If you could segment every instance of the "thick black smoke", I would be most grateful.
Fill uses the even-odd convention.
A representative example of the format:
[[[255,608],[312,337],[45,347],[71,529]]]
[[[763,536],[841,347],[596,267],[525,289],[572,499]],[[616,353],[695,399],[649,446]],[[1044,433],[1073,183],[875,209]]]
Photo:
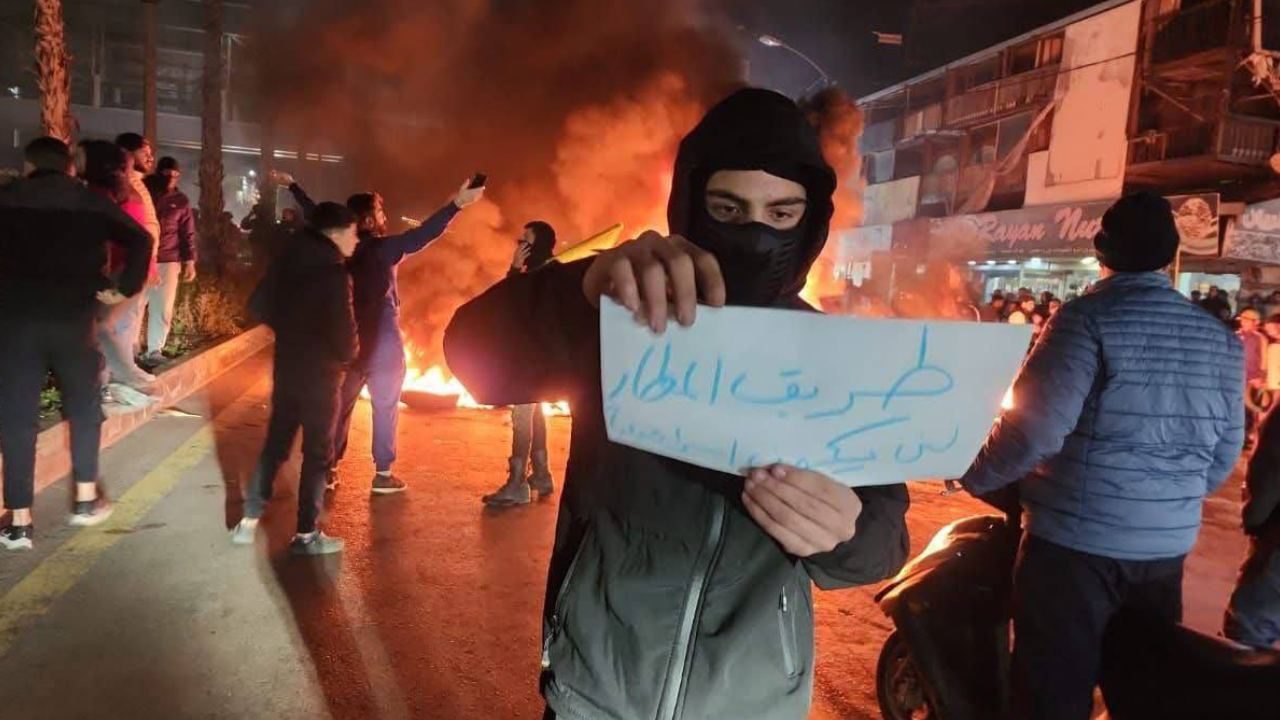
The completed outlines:
[[[442,203],[474,171],[490,175],[488,200],[464,213],[447,238],[407,264],[401,275],[404,323],[411,340],[426,362],[438,361],[442,329],[456,307],[506,272],[521,225],[537,218],[553,223],[566,245],[617,222],[626,222],[628,235],[662,222],[671,165],[678,140],[697,120],[705,108],[737,84],[740,63],[720,27],[695,0],[541,0],[537,2],[462,0],[332,0],[306,3],[302,16],[277,19],[260,37],[259,70],[263,100],[275,117],[275,137],[324,140],[341,151],[358,189],[378,189],[387,199],[389,216],[423,216]]]

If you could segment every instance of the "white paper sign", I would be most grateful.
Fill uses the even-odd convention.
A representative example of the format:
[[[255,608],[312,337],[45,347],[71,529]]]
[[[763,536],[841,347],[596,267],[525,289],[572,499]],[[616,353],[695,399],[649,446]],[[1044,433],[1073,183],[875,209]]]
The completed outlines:
[[[858,319],[784,310],[700,307],[693,328],[673,326],[660,336],[637,324],[625,309],[606,301],[601,310],[602,388],[608,437],[615,442],[729,473],[777,462],[813,469],[852,486],[896,483],[913,479],[959,477],[981,447],[1030,342],[1030,326],[924,321]]]

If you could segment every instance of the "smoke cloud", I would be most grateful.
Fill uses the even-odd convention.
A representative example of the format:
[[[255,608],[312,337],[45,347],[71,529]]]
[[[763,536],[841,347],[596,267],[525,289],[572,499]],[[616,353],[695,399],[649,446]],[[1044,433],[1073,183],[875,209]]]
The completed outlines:
[[[259,77],[278,137],[303,137],[302,144],[333,146],[346,157],[347,172],[361,184],[332,195],[373,188],[385,195],[389,217],[423,217],[441,206],[474,171],[490,177],[486,201],[463,212],[446,236],[401,269],[402,325],[424,363],[440,362],[442,332],[454,309],[505,274],[523,224],[536,218],[554,224],[563,248],[617,222],[626,223],[626,236],[665,225],[665,207],[676,146],[706,108],[738,84],[740,62],[714,17],[696,0],[560,0],[532,3],[468,0],[330,0],[308,3],[305,17],[279,17],[260,37]]]

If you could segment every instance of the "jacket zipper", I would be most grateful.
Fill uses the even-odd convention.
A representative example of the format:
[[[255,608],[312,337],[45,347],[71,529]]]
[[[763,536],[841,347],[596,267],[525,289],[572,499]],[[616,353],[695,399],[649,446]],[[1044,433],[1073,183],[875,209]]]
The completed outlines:
[[[700,554],[700,560],[694,571],[684,603],[678,637],[671,658],[663,691],[658,708],[657,720],[675,720],[687,675],[687,670],[697,617],[710,575],[710,569],[718,555],[723,539],[723,530],[726,511],[725,499],[715,493],[712,497],[713,506],[711,520]]]
[[[781,591],[778,614],[780,637],[782,645],[784,668],[788,677],[793,678],[799,673],[796,659],[798,652],[796,638],[795,621],[788,595],[788,589],[785,585]]]
[[[584,552],[589,533],[584,534],[564,578],[557,592],[554,605],[549,620],[549,626],[543,640],[541,659],[541,667],[545,670],[551,668],[550,653],[550,648],[553,641],[560,629],[560,620],[559,616],[562,604],[575,573],[578,564]]]

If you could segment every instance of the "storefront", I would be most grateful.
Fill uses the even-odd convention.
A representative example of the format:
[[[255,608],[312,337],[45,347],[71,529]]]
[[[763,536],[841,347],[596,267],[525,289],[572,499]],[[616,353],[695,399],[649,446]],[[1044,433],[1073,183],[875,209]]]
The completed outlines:
[[[1099,275],[1093,240],[1101,229],[1102,217],[1113,201],[1094,202],[1038,206],[1000,212],[905,221],[893,225],[891,251],[897,273],[924,273],[928,264],[940,261],[968,268],[971,283],[987,298],[995,291],[1014,292],[1024,287],[1038,294],[1047,291],[1066,300],[1084,291]],[[1175,221],[1182,237],[1181,252],[1182,257],[1218,257],[1219,247],[1218,195],[1214,194],[1170,196]],[[1280,210],[1277,211],[1277,230],[1280,234]]]

